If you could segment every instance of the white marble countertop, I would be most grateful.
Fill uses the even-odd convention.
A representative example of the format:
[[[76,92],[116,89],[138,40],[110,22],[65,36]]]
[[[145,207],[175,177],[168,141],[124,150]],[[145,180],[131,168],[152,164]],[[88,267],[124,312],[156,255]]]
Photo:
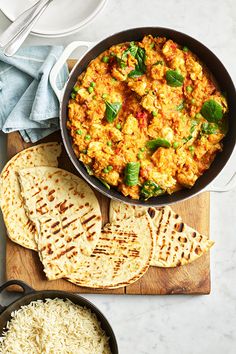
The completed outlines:
[[[230,192],[211,195],[211,238],[217,242],[211,253],[212,285],[212,293],[208,296],[121,296],[99,295],[85,295],[101,309],[110,321],[116,334],[121,354],[200,354],[204,353],[215,354],[236,354],[236,241],[234,223],[236,216],[236,189]],[[236,84],[236,0],[230,0],[127,0],[108,0],[107,4],[100,15],[89,25],[73,36],[61,38],[55,40],[38,38],[32,36],[27,40],[28,44],[67,44],[74,40],[99,40],[117,31],[128,28],[142,26],[157,26],[170,27],[188,33],[205,44],[222,60]],[[220,184],[229,178],[235,170],[236,160],[235,153],[218,180]],[[1,221],[0,257],[0,280],[4,282],[4,240],[4,229]],[[0,133],[0,168],[6,159],[5,136]],[[0,13],[0,33],[8,24],[7,19]]]

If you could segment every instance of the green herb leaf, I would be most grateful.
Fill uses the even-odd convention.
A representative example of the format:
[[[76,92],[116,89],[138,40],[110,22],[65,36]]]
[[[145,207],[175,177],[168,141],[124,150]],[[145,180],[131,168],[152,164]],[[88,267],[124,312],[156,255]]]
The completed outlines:
[[[157,62],[153,64],[154,66],[159,65],[164,65],[164,61],[162,60],[158,60]]]
[[[139,181],[139,177],[140,163],[138,162],[128,162],[126,166],[124,172],[124,181],[127,186],[133,186],[137,185]]]
[[[218,123],[223,117],[223,109],[221,105],[219,103],[212,99],[210,99],[204,103],[201,109],[201,113],[204,118],[208,121],[214,123]]]
[[[105,116],[108,122],[111,123],[114,121],[118,114],[122,106],[122,103],[118,102],[110,103],[107,101],[105,101],[106,107]]]
[[[111,187],[110,186],[105,180],[98,178],[97,177],[98,181],[99,179],[100,181],[106,188],[110,190]]]
[[[146,147],[147,147],[152,150],[156,150],[159,147],[164,147],[169,148],[171,146],[170,142],[165,139],[160,138],[156,138],[158,139],[150,140],[146,143]]]
[[[192,120],[191,124],[190,133],[192,134],[194,132],[195,128],[198,124],[199,123],[195,120]]]
[[[130,46],[125,50],[122,56],[122,60],[126,59],[128,54],[130,53],[133,57],[136,57],[137,53],[139,47],[133,42],[130,42]]]
[[[181,111],[184,107],[185,102],[183,100],[182,103],[177,106],[176,109],[177,111]]]
[[[93,169],[88,165],[86,164],[84,164],[85,168],[86,168],[87,172],[90,176],[93,175],[94,175]]]
[[[140,192],[142,198],[145,200],[149,199],[149,198],[158,196],[164,194],[164,192],[162,188],[159,185],[152,181],[148,180],[143,185]]]
[[[134,70],[133,70],[127,75],[130,77],[138,77],[142,75],[146,72],[146,64],[145,66],[146,54],[145,49],[138,47],[135,57],[135,58],[137,61],[137,63]]]
[[[206,135],[215,134],[218,132],[218,128],[217,124],[213,123],[203,123],[201,126],[201,130],[203,134],[208,134]]]
[[[186,138],[183,138],[182,140],[184,144],[186,143],[193,138],[192,135],[190,135]]]
[[[183,85],[184,79],[184,78],[178,71],[174,70],[169,70],[166,72],[166,76],[167,84],[172,87],[179,87]]]

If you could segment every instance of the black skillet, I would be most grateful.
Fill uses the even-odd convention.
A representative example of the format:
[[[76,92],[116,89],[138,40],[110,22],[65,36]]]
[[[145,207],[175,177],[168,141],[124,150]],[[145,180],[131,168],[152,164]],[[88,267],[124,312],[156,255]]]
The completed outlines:
[[[85,42],[74,42],[66,48],[64,53],[53,69],[51,75],[51,84],[56,91],[61,104],[60,115],[60,124],[63,141],[69,157],[77,170],[87,182],[106,196],[126,203],[139,205],[154,206],[167,205],[181,201],[191,197],[206,189],[219,173],[220,173],[230,157],[234,148],[236,140],[236,93],[234,85],[229,74],[221,62],[212,51],[195,39],[186,34],[168,28],[156,27],[145,27],[126,30],[110,36],[96,44]],[[184,189],[171,195],[165,195],[149,199],[148,201],[134,200],[121,194],[120,192],[113,188],[109,190],[97,179],[93,176],[89,176],[84,166],[77,158],[72,148],[70,135],[66,127],[67,115],[67,106],[73,86],[75,85],[78,76],[84,71],[91,60],[95,58],[101,53],[113,45],[128,41],[138,41],[148,34],[155,36],[164,36],[172,39],[181,45],[187,46],[191,51],[195,53],[208,68],[215,78],[222,92],[226,92],[229,108],[228,118],[229,120],[229,131],[223,142],[224,145],[223,152],[219,153],[209,169],[199,178],[194,186],[190,189]],[[71,73],[68,82],[63,90],[59,90],[56,86],[56,77],[60,69],[69,55],[77,47],[85,47],[89,48],[82,58],[78,61]]]

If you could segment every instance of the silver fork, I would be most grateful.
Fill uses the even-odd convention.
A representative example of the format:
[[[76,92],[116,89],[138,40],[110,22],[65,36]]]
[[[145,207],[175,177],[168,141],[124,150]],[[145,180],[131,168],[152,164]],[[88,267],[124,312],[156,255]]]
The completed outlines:
[[[5,55],[10,56],[14,55],[24,41],[27,37],[35,24],[39,18],[53,0],[40,0],[34,5],[19,16],[8,28],[0,37],[0,46],[5,47],[4,52]]]

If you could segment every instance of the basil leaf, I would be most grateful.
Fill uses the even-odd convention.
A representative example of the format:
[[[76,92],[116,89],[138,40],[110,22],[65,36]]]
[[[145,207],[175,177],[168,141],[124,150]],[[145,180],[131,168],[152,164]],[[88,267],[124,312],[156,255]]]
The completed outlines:
[[[133,57],[136,57],[137,53],[139,47],[133,42],[130,42],[130,44],[129,48],[126,49],[123,54],[122,57],[123,61],[127,56],[129,52]]]
[[[106,119],[109,123],[112,123],[114,121],[118,114],[122,106],[122,103],[118,102],[110,103],[107,101],[105,101],[106,107],[105,115]]]
[[[215,134],[218,132],[218,126],[214,123],[203,123],[201,126],[201,130],[203,134],[208,134],[206,135]]]
[[[124,172],[124,181],[127,186],[133,186],[137,185],[139,181],[139,177],[140,163],[138,162],[128,162],[126,166]]]
[[[223,109],[222,107],[219,103],[212,99],[207,100],[209,101],[204,102],[204,103],[201,109],[201,113],[204,118],[208,121],[214,123],[218,123],[223,117]]]
[[[147,147],[152,150],[154,150],[158,148],[159,147],[164,147],[169,148],[171,146],[170,142],[165,139],[160,138],[156,138],[158,139],[151,140],[146,143],[146,147]]]
[[[162,188],[157,184],[153,181],[147,180],[143,185],[140,192],[142,198],[145,200],[149,199],[149,198],[158,196],[164,194],[164,192]]]
[[[166,80],[168,85],[172,87],[179,87],[183,85],[184,79],[184,78],[178,71],[174,70],[168,70],[166,73]]]
[[[135,58],[137,61],[137,63],[134,70],[133,70],[127,75],[130,77],[138,77],[142,75],[146,72],[146,64],[145,66],[146,54],[145,49],[138,47],[135,57]]]

